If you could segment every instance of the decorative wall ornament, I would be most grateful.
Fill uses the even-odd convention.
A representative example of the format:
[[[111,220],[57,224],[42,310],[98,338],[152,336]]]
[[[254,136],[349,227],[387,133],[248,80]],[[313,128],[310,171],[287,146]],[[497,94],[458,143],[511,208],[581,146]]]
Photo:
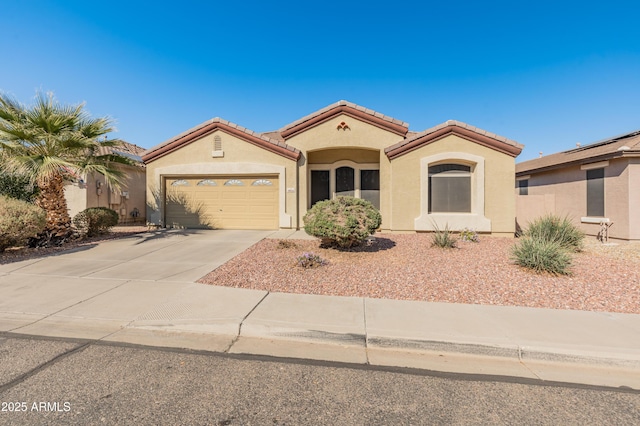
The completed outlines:
[[[350,131],[350,128],[347,123],[343,121],[344,122],[339,123],[337,127],[338,130],[345,130],[349,129]]]

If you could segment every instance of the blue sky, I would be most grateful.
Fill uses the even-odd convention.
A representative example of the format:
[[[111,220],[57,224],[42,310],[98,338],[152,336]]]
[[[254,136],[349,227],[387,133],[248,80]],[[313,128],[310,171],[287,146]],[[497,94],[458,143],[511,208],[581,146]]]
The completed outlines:
[[[342,98],[410,123],[410,130],[420,131],[453,118],[515,140],[526,146],[517,162],[537,157],[540,151],[549,154],[640,128],[640,2],[489,1],[431,2],[330,1],[323,2],[253,1],[234,2],[198,1],[164,2],[108,1],[3,1],[0,34],[3,58],[0,68],[0,90],[29,105],[37,90],[52,91],[63,104],[84,102],[91,115],[115,118],[118,137],[148,149],[216,115],[258,132],[274,130]]]

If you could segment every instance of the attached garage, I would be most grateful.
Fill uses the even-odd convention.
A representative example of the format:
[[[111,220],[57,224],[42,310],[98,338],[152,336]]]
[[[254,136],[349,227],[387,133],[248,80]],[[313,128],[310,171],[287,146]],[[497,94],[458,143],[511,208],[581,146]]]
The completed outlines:
[[[216,176],[165,177],[165,222],[168,227],[187,228],[240,229],[279,229],[279,184],[277,175],[257,175],[253,176],[237,175]]]

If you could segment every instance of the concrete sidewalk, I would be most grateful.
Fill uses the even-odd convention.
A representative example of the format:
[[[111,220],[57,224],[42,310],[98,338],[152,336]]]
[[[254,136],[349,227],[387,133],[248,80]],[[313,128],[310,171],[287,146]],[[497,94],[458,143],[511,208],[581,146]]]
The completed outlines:
[[[452,304],[288,294],[202,285],[194,281],[261,239],[268,237],[283,238],[282,231],[161,231],[106,242],[57,255],[0,266],[0,331],[25,334],[79,338],[235,353],[258,354],[454,372],[523,377],[534,379],[640,389],[640,315],[509,307]]]

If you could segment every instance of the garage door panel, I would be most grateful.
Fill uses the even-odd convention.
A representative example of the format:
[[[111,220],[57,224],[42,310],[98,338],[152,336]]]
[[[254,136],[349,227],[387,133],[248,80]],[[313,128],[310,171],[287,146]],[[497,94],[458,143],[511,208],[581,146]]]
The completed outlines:
[[[271,176],[244,177],[240,176],[208,176],[189,178],[166,178],[166,193],[165,214],[167,226],[195,228],[209,227],[214,228],[243,229],[278,229],[278,178]],[[170,185],[176,181],[179,185]]]

